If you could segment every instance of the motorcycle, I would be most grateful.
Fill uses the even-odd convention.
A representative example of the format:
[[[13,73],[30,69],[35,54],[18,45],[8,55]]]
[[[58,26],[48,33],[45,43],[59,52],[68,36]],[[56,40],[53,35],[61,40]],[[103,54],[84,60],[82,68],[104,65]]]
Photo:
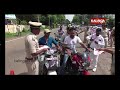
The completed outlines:
[[[60,60],[58,55],[58,51],[54,48],[50,48],[45,54],[45,56],[43,68],[43,75],[57,75],[57,70],[60,65],[60,61],[58,60]]]
[[[72,51],[71,49],[67,47],[67,49],[71,50],[71,55],[69,57],[66,64],[65,70],[65,74],[68,75],[90,75],[89,70],[88,72],[88,68],[90,65],[91,59],[90,58],[89,51],[86,50],[82,53],[76,52],[72,52],[73,50]]]

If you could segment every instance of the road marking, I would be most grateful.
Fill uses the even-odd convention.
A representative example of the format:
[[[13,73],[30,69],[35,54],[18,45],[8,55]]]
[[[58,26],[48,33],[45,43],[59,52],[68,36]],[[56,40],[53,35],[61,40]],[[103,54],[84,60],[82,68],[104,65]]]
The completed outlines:
[[[22,37],[10,40],[6,41],[5,42],[5,43],[17,40],[25,37],[26,36]]]

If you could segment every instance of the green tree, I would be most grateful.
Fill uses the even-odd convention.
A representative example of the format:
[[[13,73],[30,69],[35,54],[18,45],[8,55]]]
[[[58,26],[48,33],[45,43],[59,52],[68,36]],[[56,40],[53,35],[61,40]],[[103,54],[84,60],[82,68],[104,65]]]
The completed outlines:
[[[27,25],[27,23],[24,19],[23,21],[21,21],[22,26],[23,25]]]
[[[57,16],[55,15],[51,15],[51,23],[53,28],[55,28],[57,24]]]
[[[18,22],[21,23],[21,21],[25,20],[27,22],[31,21],[30,20],[34,21],[38,21],[38,15],[36,14],[15,14],[18,19],[16,19],[20,21]]]
[[[80,24],[80,17],[78,15],[74,15],[72,22],[72,23],[76,24]]]
[[[106,24],[107,24],[109,28],[111,28],[115,26],[115,19],[110,17],[109,19],[108,17]]]
[[[71,23],[70,22],[67,18],[64,23],[67,25]]]
[[[59,24],[63,24],[65,20],[65,15],[61,14],[55,16],[57,16],[57,23]]]
[[[44,25],[45,25],[49,24],[47,23],[48,19],[46,16],[42,15],[39,17],[39,21]]]

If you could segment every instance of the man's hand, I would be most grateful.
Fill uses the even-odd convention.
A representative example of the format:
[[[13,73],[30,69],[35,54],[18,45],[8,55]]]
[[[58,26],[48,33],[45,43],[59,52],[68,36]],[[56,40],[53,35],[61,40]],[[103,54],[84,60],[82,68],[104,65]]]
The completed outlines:
[[[42,52],[46,52],[48,49],[49,48],[44,48],[43,47]]]
[[[101,49],[96,49],[100,51],[105,51],[105,48],[99,48]],[[104,54],[106,53],[104,52],[103,52]]]
[[[43,47],[45,45],[39,45],[39,47]]]
[[[58,51],[62,51],[62,48],[58,47],[57,49]]]
[[[104,48],[101,48],[99,49],[96,50],[103,51],[104,51]]]
[[[86,49],[90,52],[94,51],[92,49],[88,48]]]

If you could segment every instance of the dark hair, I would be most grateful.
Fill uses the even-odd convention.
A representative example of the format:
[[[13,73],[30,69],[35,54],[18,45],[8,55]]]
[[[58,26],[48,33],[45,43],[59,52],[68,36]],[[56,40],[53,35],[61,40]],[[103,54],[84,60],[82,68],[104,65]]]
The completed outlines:
[[[30,25],[30,31],[32,32],[33,29],[37,28],[38,29],[39,28],[40,30],[40,26],[37,27],[33,26]]]
[[[76,31],[76,28],[72,27],[69,28],[70,33],[72,31]]]
[[[96,30],[97,32],[101,32],[102,31],[101,28],[97,28]]]
[[[67,27],[66,30],[69,30],[70,27]]]

